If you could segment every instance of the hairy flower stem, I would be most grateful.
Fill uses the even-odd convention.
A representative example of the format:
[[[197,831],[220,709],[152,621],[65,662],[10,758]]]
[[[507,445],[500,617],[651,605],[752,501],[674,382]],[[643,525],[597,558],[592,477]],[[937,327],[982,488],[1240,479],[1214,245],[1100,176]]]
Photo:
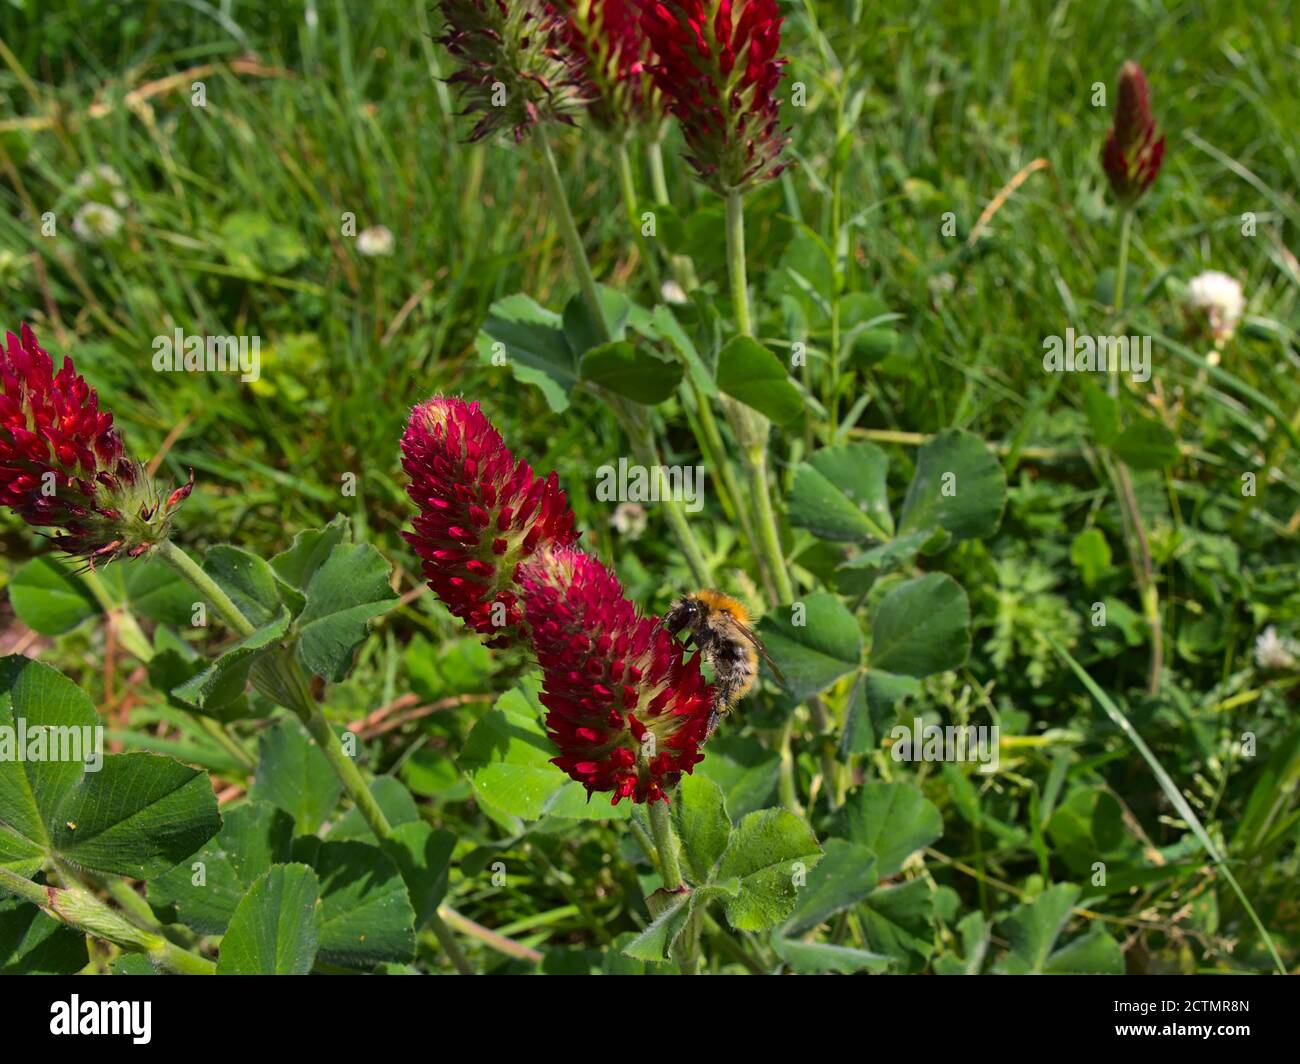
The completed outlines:
[[[1148,541],[1128,467],[1123,461],[1117,458],[1114,462],[1106,462],[1122,515],[1127,549],[1138,587],[1144,618],[1148,624],[1150,639],[1147,692],[1154,695],[1158,692],[1163,662],[1163,631],[1159,597]],[[1125,306],[1125,294],[1132,223],[1134,212],[1131,206],[1123,209],[1120,235],[1119,258],[1114,290],[1114,307],[1117,323],[1122,323]],[[1119,385],[1118,374],[1113,374],[1110,381],[1111,397],[1117,396]]]
[[[347,793],[382,846],[393,845],[393,829],[368,787],[360,771],[325,718],[321,706],[311,694],[307,678],[291,647],[274,653],[259,665],[262,691],[297,715],[319,747]],[[212,578],[178,546],[169,541],[162,546],[161,557],[209,601],[226,622],[243,637],[254,634],[255,626]],[[436,912],[429,917],[430,924],[457,970],[464,974],[475,974],[440,916]]]
[[[671,891],[679,890],[684,884],[678,857],[677,842],[671,825],[669,805],[665,802],[654,802],[648,806],[648,816],[658,858],[660,874],[664,889]]]
[[[767,475],[767,443],[771,423],[762,414],[733,400],[724,399],[724,408],[744,458],[754,510],[754,522],[760,548],[760,558],[776,594],[773,605],[790,603],[794,597],[792,584],[781,549]],[[727,257],[732,299],[738,332],[742,335],[752,337],[753,331],[748,294],[743,203],[741,193],[732,190],[726,198],[726,231]]]
[[[70,878],[60,887],[39,885],[6,868],[0,867],[0,890],[35,904],[52,918],[83,933],[117,945],[127,951],[145,954],[153,964],[179,974],[215,974],[216,966],[212,961],[177,945],[159,934],[139,927]]]
[[[586,251],[576,225],[556,162],[544,129],[539,125],[534,131],[540,145],[543,178],[578,279],[583,298],[598,334],[607,343],[612,337]],[[644,411],[629,401],[602,393],[627,435],[638,461],[661,477],[662,471],[652,428]],[[665,514],[696,580],[703,585],[711,582],[710,570],[680,502],[664,491],[661,496]]]

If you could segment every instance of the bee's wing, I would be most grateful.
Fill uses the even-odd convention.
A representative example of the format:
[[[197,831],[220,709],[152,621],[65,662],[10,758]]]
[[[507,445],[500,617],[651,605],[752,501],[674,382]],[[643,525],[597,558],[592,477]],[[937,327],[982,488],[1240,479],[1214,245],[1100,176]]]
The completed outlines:
[[[753,645],[779,681],[783,684],[787,683],[786,677],[770,656],[762,642],[755,632],[746,625],[737,622],[736,626],[744,637]]]

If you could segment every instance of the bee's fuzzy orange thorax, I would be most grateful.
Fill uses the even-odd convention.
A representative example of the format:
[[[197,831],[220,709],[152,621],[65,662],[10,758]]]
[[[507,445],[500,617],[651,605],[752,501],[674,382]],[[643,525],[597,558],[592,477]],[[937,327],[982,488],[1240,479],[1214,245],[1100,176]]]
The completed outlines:
[[[727,613],[740,622],[747,624],[750,618],[748,610],[737,600],[720,592],[713,590],[701,590],[694,596],[711,608]]]

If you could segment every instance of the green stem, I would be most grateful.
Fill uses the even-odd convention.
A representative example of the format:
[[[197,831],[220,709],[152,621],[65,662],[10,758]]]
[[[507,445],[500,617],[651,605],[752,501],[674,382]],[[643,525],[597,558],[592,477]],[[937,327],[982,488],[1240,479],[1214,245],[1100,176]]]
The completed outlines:
[[[617,146],[617,159],[621,193],[628,221],[636,243],[650,275],[655,301],[660,298],[661,280],[657,261],[642,230],[642,223],[637,211],[638,203],[632,163],[626,140],[621,140]]]
[[[730,288],[737,328],[741,335],[752,336],[753,332],[748,293],[743,204],[743,198],[739,192],[733,191],[726,196],[726,245]]]
[[[256,629],[224,591],[186,552],[171,541],[166,541],[159,547],[159,557],[176,571],[201,593],[212,605],[224,621],[243,637],[251,636]]]
[[[6,868],[0,867],[0,889],[36,905],[50,917],[85,934],[113,943],[126,950],[145,954],[156,965],[181,974],[214,974],[217,968],[212,961],[170,942],[160,934],[141,928],[107,905],[87,889],[70,880],[61,887],[39,885]]]
[[[368,787],[358,767],[343,749],[338,737],[326,720],[319,704],[312,695],[300,664],[290,651],[272,655],[264,661],[265,690],[274,692],[281,704],[296,713],[316,742],[348,794],[380,843],[392,845],[393,829]],[[247,638],[256,628],[218,585],[179,547],[168,541],[161,550],[161,557],[207,598],[231,627]],[[463,974],[473,974],[473,970],[436,911],[430,918],[430,924],[456,967]]]
[[[1114,305],[1117,316],[1122,315],[1125,305],[1125,293],[1127,277],[1127,271],[1133,214],[1132,209],[1125,209],[1122,216],[1120,239],[1119,259],[1114,291]]]
[[[601,339],[606,342],[612,338],[600,299],[599,292],[583,243],[570,208],[566,191],[544,126],[538,124],[533,131],[540,149],[543,179],[574,269],[577,274],[581,292]]]
[[[124,647],[141,661],[148,662],[153,656],[153,647],[131,611],[124,606],[112,600],[97,573],[90,570],[81,574],[82,581],[95,599],[110,624],[114,625],[118,637]]]
[[[659,868],[664,888],[670,891],[680,890],[684,884],[679,862],[676,839],[671,826],[669,807],[666,802],[655,802],[650,804],[648,814],[651,830],[659,860]]]
[[[768,419],[750,408],[726,398],[724,407],[745,461],[760,551],[760,561],[765,567],[776,596],[775,605],[793,601],[793,587],[781,549],[779,535],[767,477],[767,442],[771,427]],[[726,196],[726,237],[728,268],[734,312],[739,334],[753,337],[745,255],[745,231],[742,196],[733,190]]]

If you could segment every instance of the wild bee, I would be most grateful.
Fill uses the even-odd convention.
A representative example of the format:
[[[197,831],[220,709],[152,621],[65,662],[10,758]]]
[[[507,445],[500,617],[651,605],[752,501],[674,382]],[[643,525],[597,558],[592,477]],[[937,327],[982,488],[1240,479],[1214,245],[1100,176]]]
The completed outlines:
[[[713,590],[701,590],[694,594],[678,598],[663,617],[662,625],[674,637],[684,629],[689,629],[686,646],[693,644],[714,671],[714,703],[706,737],[712,735],[722,715],[753,688],[758,676],[760,655],[783,684],[785,678],[749,625],[749,614],[745,607],[733,598]]]

